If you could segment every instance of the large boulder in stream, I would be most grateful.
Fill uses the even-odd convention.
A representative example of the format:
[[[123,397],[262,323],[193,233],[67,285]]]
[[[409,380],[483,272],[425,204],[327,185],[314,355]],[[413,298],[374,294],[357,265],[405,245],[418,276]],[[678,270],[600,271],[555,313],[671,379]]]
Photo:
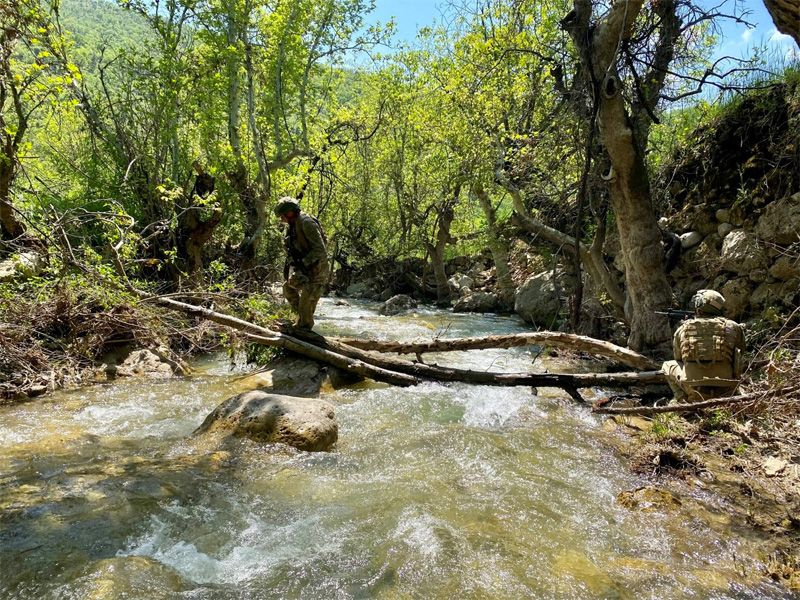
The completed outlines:
[[[417,301],[409,296],[401,294],[399,294],[390,298],[383,303],[378,310],[380,315],[389,316],[397,315],[417,307],[418,306]]]
[[[559,281],[560,275],[547,271],[532,276],[519,288],[515,300],[515,311],[526,321],[539,326],[550,328],[557,317],[561,308],[561,302],[558,290],[561,286]]]
[[[305,451],[324,451],[330,449],[338,439],[338,426],[333,405],[318,399],[286,396],[255,390],[230,398],[217,407],[194,433],[202,434],[215,432],[247,437],[255,441],[265,443],[283,443]]]
[[[364,380],[360,376],[330,365],[326,365],[302,356],[291,353],[287,353],[281,357],[271,360],[262,370],[237,381],[233,385],[232,393],[240,393],[253,390],[265,391],[277,394],[301,397],[317,397],[323,391],[334,390]]]
[[[495,294],[484,292],[474,292],[458,299],[453,307],[453,312],[468,312],[483,313],[494,312],[497,308],[499,303],[498,298]]]

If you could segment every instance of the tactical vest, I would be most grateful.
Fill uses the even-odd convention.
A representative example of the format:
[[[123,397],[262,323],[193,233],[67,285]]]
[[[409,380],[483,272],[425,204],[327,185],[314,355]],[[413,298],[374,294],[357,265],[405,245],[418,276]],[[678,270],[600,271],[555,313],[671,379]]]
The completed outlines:
[[[715,318],[697,318],[688,320],[683,324],[679,342],[683,361],[690,362],[719,362],[732,363],[739,335],[738,324],[722,317]]]

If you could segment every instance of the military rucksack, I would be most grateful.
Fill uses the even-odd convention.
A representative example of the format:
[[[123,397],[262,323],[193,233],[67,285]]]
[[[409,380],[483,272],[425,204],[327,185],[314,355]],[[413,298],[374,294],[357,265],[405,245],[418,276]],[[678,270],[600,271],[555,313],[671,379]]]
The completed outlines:
[[[701,318],[691,319],[683,324],[680,339],[681,356],[684,361],[697,362],[725,362],[732,363],[736,351],[739,334],[736,323],[721,317],[716,318]]]

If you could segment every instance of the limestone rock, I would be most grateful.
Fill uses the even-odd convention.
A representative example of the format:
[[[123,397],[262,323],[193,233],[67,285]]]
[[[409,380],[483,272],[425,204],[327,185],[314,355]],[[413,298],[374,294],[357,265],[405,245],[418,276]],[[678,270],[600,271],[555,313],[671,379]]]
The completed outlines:
[[[324,365],[318,362],[295,354],[289,353],[269,362],[265,369],[236,382],[232,391],[240,393],[255,390],[267,391],[278,394],[300,397],[317,397],[323,389],[336,389],[358,382],[361,378],[347,371],[328,365]]]
[[[768,273],[766,269],[763,269],[755,269],[751,271],[748,275],[748,277],[752,282],[757,283],[761,283],[766,281],[768,277]]]
[[[692,248],[700,244],[703,240],[703,236],[700,232],[696,231],[692,231],[680,235],[681,246],[684,250]]]
[[[769,275],[779,280],[786,281],[795,278],[800,277],[800,259],[784,254],[777,258],[777,259],[769,269]]]
[[[0,283],[10,281],[17,279],[27,279],[40,273],[44,265],[44,259],[38,252],[22,252],[0,262]]]
[[[484,292],[475,292],[458,299],[453,308],[453,312],[472,312],[481,313],[492,312],[497,309],[498,299],[495,294]]]
[[[169,378],[176,374],[183,374],[184,371],[182,367],[166,357],[165,353],[148,349],[138,349],[118,357],[113,356],[106,357],[106,372],[109,377],[129,377],[142,376],[154,378]]]
[[[781,297],[781,292],[782,284],[778,283],[762,283],[754,290],[750,298],[750,306],[757,308],[767,308],[776,304]]]
[[[734,230],[734,226],[729,223],[721,223],[717,229],[717,233],[720,237],[724,239],[727,234]]]
[[[199,434],[211,432],[227,432],[231,435],[247,437],[257,442],[270,443],[284,443],[304,451],[324,451],[330,449],[335,443],[338,437],[338,426],[333,405],[319,399],[291,397],[259,391],[251,391],[228,399],[216,408],[194,433]]]
[[[726,209],[718,209],[715,214],[717,221],[724,224],[725,223],[730,224],[730,210]]]
[[[730,280],[723,285],[720,290],[726,301],[724,310],[726,317],[736,320],[742,317],[748,307],[753,288],[749,280],[745,278],[738,278]]]
[[[800,191],[790,197],[774,202],[768,205],[759,219],[756,226],[756,233],[762,240],[782,245],[788,245],[800,240]]]
[[[783,471],[788,465],[787,461],[783,459],[776,457],[770,457],[766,459],[762,465],[763,470],[768,477],[773,477],[777,475]]]
[[[379,314],[389,316],[396,315],[412,309],[418,306],[417,301],[409,296],[400,294],[390,298],[383,303],[378,310]]]
[[[531,276],[518,290],[515,300],[515,310],[524,320],[534,324],[549,327],[557,317],[561,307],[561,302],[552,270]]]
[[[711,278],[717,273],[719,261],[719,253],[716,247],[716,235],[708,236],[697,246],[686,253],[683,259],[683,270],[689,273],[699,273],[705,278]]]
[[[757,269],[765,269],[767,265],[767,257],[754,235],[740,229],[731,232],[724,238],[721,255],[721,265],[724,270],[743,275]]]
[[[784,305],[790,308],[793,308],[800,304],[800,277],[784,282],[781,286],[778,293]]]

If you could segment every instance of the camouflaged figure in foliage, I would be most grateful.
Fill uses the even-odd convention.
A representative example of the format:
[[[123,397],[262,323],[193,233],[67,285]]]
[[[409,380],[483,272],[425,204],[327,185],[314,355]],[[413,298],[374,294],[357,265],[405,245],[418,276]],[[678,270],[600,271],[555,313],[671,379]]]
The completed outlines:
[[[722,295],[712,290],[699,290],[692,299],[696,317],[684,321],[673,336],[673,352],[675,360],[665,362],[662,368],[677,400],[695,402],[732,394],[738,387],[742,369],[741,354],[744,348],[744,331],[741,324],[721,316],[725,301]]]
[[[284,245],[287,255],[284,267],[284,283],[283,288],[284,296],[298,316],[296,327],[310,330],[314,324],[314,312],[327,282],[329,271],[325,238],[319,222],[313,217],[301,212],[300,206],[293,198],[283,197],[275,208],[275,213],[287,226],[284,237]]]

